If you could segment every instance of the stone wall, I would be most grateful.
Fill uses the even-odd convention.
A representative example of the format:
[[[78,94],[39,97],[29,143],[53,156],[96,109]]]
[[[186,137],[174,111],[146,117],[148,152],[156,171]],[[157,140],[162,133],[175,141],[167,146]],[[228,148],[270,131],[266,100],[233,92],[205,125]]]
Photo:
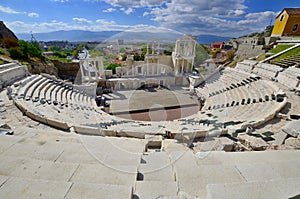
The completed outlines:
[[[76,62],[66,63],[65,63],[58,61],[52,61],[56,69],[57,67],[57,73],[58,77],[63,78],[61,79],[69,78],[74,79],[78,76],[76,75],[80,75],[80,73],[78,73],[80,68],[80,64]]]
[[[47,63],[47,64],[45,63],[37,62],[33,62],[29,64],[28,69],[30,73],[35,74],[47,73],[48,74],[57,76],[57,68],[51,63]]]
[[[238,45],[240,46],[239,47],[237,52],[236,53],[236,58],[237,60],[241,60],[253,57],[255,57],[263,53],[265,53],[265,50],[263,50],[263,45],[251,45],[243,43]]]

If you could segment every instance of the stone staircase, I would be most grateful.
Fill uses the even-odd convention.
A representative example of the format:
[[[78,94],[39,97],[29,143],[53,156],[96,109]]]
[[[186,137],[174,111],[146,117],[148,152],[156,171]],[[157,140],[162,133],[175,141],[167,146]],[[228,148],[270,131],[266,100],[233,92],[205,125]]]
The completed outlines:
[[[173,167],[171,160],[166,152],[143,152],[140,165],[138,167],[138,172],[137,179],[134,190],[134,198],[145,199],[149,199],[161,197],[163,198],[167,197],[172,198],[177,198],[178,188],[176,178],[176,174]]]

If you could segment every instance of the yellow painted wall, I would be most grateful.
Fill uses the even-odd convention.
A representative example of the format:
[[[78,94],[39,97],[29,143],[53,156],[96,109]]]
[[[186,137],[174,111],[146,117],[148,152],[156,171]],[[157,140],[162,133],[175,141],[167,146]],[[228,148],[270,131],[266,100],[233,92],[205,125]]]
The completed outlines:
[[[276,18],[276,21],[272,32],[272,36],[281,36],[283,34],[286,24],[288,20],[289,16],[285,10],[283,13],[282,11],[282,14]],[[284,15],[285,16],[283,20],[281,22],[280,20],[282,15]]]
[[[290,15],[285,11],[281,13],[281,15],[276,18],[276,21],[272,32],[272,36],[285,36],[300,35],[300,15]],[[298,29],[294,32],[292,31],[295,24],[298,24]],[[282,19],[284,20],[280,21],[282,15],[286,16]]]

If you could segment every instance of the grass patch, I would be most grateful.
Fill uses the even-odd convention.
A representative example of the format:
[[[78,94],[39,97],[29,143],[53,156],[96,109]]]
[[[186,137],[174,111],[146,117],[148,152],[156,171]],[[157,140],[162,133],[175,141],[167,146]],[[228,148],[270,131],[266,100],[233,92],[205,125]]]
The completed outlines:
[[[277,47],[269,51],[271,53],[277,54],[278,53],[289,48],[293,46],[294,45],[277,45]]]
[[[2,49],[0,49],[0,55],[5,55],[6,51]]]
[[[281,55],[276,58],[275,60],[280,60],[285,58],[291,56],[298,54],[300,54],[300,47],[298,47]]]
[[[53,61],[54,60],[61,61],[59,62],[68,63],[73,61],[71,60],[66,58],[62,58],[54,56],[50,57],[47,57],[48,59]]]
[[[263,136],[269,137],[275,134],[270,131],[268,131],[261,134],[265,135]]]

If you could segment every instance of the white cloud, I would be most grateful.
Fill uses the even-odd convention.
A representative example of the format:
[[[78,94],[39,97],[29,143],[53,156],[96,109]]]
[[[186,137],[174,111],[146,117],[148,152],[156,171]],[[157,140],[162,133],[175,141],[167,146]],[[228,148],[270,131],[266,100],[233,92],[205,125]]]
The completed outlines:
[[[68,30],[70,26],[67,24],[63,22],[59,22],[59,21],[54,20],[50,22],[34,23],[27,23],[20,21],[7,22],[6,24],[13,32],[18,33],[28,33],[32,31],[33,32],[48,32],[58,30]]]
[[[144,12],[143,14],[143,18],[144,17],[150,14],[149,12]]]
[[[269,11],[266,11],[264,12],[250,13],[246,15],[247,20],[248,19],[252,19],[263,20],[263,19],[276,17],[277,13]]]
[[[92,21],[89,20],[84,18],[73,18],[72,20],[78,23],[85,24],[92,24]]]
[[[105,10],[102,11],[107,13],[112,12],[117,10],[114,8],[109,8]]]
[[[129,8],[127,9],[123,7],[119,9],[121,10],[119,11],[122,11],[126,14],[128,15],[134,11],[132,8]]]
[[[158,23],[163,27],[181,31],[185,33],[189,33],[197,35],[200,34],[211,34],[235,37],[253,32],[261,31],[269,24],[270,20],[276,16],[276,13],[269,11],[254,13],[247,13],[247,8],[245,5],[245,0],[212,0],[208,1],[202,0],[192,0],[188,1],[184,0],[173,0],[168,2],[162,7],[156,7],[149,9],[149,13],[152,17],[152,20]],[[147,11],[144,15],[148,15]]]
[[[246,12],[244,10],[236,9],[238,10],[233,10],[228,13],[229,15],[230,16],[235,17],[239,17],[243,16]]]
[[[9,14],[21,14],[21,12],[18,12],[8,7],[5,7],[0,5],[0,12],[3,12]]]
[[[99,19],[95,21],[97,22],[96,23],[103,25],[115,25],[116,24],[115,21],[107,21],[104,19]]]
[[[154,26],[146,25],[148,24],[126,25],[118,24],[117,25],[115,21],[108,21],[104,19],[99,19],[94,22],[96,23],[88,24],[82,24],[66,23],[61,21],[53,20],[49,22],[33,23],[27,23],[20,21],[6,22],[7,27],[9,27],[13,32],[18,33],[28,33],[32,31],[32,32],[36,33],[49,32],[61,30],[79,30],[100,31],[124,31],[140,29],[155,28]]]
[[[134,11],[132,8],[128,8],[128,9],[123,12],[128,15]]]
[[[105,2],[113,6],[126,7],[135,7],[133,8],[148,7],[160,6],[164,3],[168,1],[166,0],[85,0],[83,1],[90,2],[101,2],[99,1]]]
[[[183,33],[188,33],[196,35],[203,34],[210,34],[235,37],[255,32],[261,31],[269,24],[271,19],[274,19],[277,13],[269,11],[252,13],[247,13],[247,8],[245,5],[245,0],[212,0],[208,1],[204,0],[192,0],[188,1],[184,0],[149,0],[135,0],[131,1],[125,0],[84,0],[87,1],[102,1],[109,2],[110,5],[118,7],[112,7],[102,11],[105,12],[112,12],[119,10],[128,15],[141,7],[147,8],[143,12],[143,17],[148,16],[161,27],[179,31]],[[114,21],[108,21],[104,19],[100,19],[93,21],[83,18],[73,18],[73,22],[67,23],[56,21],[47,22],[36,24],[23,24],[20,22],[12,22],[9,24],[15,32],[21,32],[31,31],[41,32],[66,29],[65,30],[73,29],[99,31],[104,30],[120,30],[135,29],[138,27],[150,27],[147,25],[141,24],[133,26],[121,24],[118,24]],[[153,6],[156,5],[163,5],[164,6]],[[61,2],[65,0],[60,0]]]
[[[38,18],[39,16],[39,14],[35,13],[31,12],[33,13],[28,13],[28,16],[34,18]]]

